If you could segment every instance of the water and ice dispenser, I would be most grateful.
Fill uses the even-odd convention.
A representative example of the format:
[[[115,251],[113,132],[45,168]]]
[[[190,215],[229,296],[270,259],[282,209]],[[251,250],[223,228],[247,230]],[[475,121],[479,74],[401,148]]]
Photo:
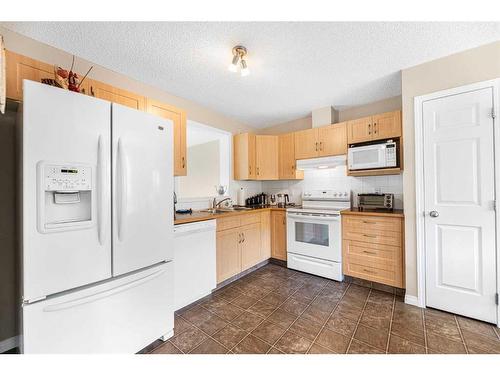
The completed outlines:
[[[40,162],[37,167],[38,179],[38,230],[42,233],[69,230],[81,229],[93,225],[92,210],[92,169],[90,165],[76,164],[59,164]]]

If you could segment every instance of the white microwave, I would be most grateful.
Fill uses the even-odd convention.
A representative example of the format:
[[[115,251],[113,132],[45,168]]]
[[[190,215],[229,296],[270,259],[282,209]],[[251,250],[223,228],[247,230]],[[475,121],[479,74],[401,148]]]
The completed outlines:
[[[385,141],[387,142],[360,146],[351,146],[348,150],[348,166],[349,170],[360,170],[367,169],[386,168],[397,167],[397,144],[393,141]]]

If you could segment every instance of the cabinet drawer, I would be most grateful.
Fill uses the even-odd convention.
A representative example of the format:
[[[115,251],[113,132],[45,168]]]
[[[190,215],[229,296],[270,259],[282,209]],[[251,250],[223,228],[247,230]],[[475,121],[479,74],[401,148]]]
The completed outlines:
[[[344,241],[344,249],[346,257],[357,256],[362,256],[384,260],[394,261],[398,261],[401,257],[402,254],[401,247],[395,246],[390,246],[382,244],[378,244],[366,242],[348,241]]]
[[[364,279],[378,282],[394,286],[399,286],[400,284],[399,280],[396,280],[396,273],[392,270],[387,270],[379,269],[367,266],[354,263],[345,263],[346,268],[344,273],[348,275]]]
[[[363,233],[366,229],[374,230],[387,231],[402,232],[402,221],[398,218],[383,217],[371,216],[344,216],[343,221],[343,225],[353,232],[359,232]]]
[[[372,243],[377,244],[382,244],[394,246],[401,246],[401,232],[395,232],[365,229],[362,231],[348,227],[343,227],[343,239],[353,240],[355,241]]]
[[[221,231],[233,228],[239,227],[241,224],[240,220],[240,216],[231,216],[233,217],[218,218],[217,221],[217,231]]]
[[[260,223],[261,219],[260,213],[254,213],[250,214],[247,214],[241,215],[239,219],[240,219],[241,226],[258,223]]]

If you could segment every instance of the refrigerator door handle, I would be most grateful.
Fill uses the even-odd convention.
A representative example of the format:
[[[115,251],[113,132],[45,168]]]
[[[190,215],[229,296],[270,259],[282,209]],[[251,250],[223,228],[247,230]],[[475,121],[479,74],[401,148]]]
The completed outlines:
[[[98,238],[100,245],[104,245],[106,235],[105,231],[104,214],[104,195],[106,187],[105,186],[105,174],[104,159],[105,161],[103,139],[102,135],[99,135],[98,142],[97,172],[97,210],[98,232]]]
[[[124,232],[125,226],[125,216],[127,201],[127,173],[126,162],[123,148],[124,148],[122,139],[119,137],[117,148],[117,198],[117,235],[119,241],[123,241]]]
[[[136,280],[131,281],[127,283],[93,294],[84,297],[76,298],[72,300],[53,305],[49,305],[43,308],[43,312],[53,312],[68,309],[79,305],[86,304],[90,303],[115,294],[120,293],[135,287],[158,277],[167,271],[164,270],[166,269],[162,269]]]

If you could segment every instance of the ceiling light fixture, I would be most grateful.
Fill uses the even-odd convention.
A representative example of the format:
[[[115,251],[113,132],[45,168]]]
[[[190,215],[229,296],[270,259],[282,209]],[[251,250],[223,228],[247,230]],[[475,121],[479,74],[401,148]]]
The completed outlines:
[[[247,49],[244,47],[239,45],[234,47],[233,47],[232,51],[233,55],[233,58],[231,63],[228,67],[229,71],[233,72],[237,72],[238,70],[238,62],[241,68],[240,72],[241,76],[246,76],[250,74],[249,67],[248,69],[246,58],[247,53]]]

